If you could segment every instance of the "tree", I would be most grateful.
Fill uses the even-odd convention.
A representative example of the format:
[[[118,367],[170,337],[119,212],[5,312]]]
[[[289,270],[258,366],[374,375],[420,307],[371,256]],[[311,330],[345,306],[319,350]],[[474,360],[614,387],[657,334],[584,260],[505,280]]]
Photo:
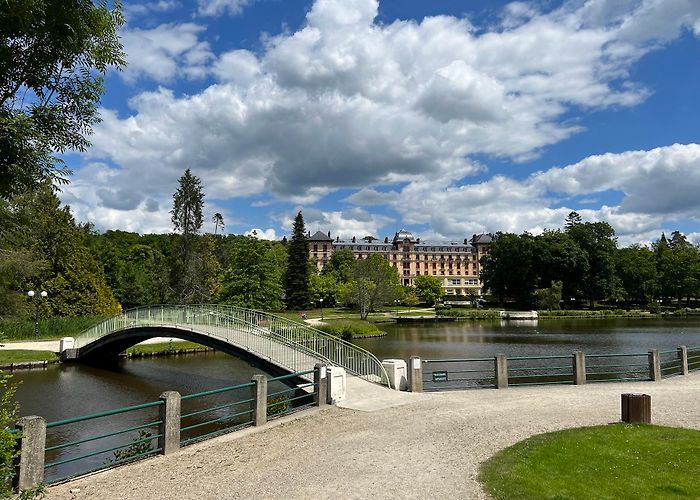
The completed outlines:
[[[126,63],[117,32],[124,23],[119,3],[110,11],[105,0],[96,5],[90,0],[5,0],[0,3],[0,125],[0,197],[7,199],[39,184],[46,179],[65,182],[70,172],[54,153],[70,150],[85,151],[89,145],[88,137],[99,120],[98,105],[104,91],[103,78],[110,67],[120,68]]]
[[[334,277],[338,283],[346,283],[351,280],[356,263],[356,259],[352,251],[348,249],[341,249],[343,250],[333,251],[329,260],[324,266],[321,272],[322,276],[330,275]]]
[[[534,270],[538,277],[538,284],[540,288],[549,287],[553,281],[561,281],[563,286],[562,293],[566,298],[580,296],[583,285],[583,279],[589,269],[588,256],[571,237],[568,233],[560,231],[553,231],[545,230],[542,234],[535,237]]]
[[[534,293],[538,280],[534,267],[536,249],[535,240],[531,235],[526,233],[520,236],[510,233],[502,233],[498,232],[489,248],[489,252],[482,259],[482,270],[481,277],[485,288],[498,298],[502,305],[507,300],[513,300],[525,307],[532,307],[534,300]]]
[[[657,271],[654,253],[646,247],[635,245],[630,247],[619,249],[615,255],[615,271],[621,283],[624,299],[627,303],[634,302],[642,304],[648,304],[656,294],[657,284]]]
[[[582,295],[589,300],[591,307],[595,306],[595,302],[612,296],[617,289],[618,283],[615,273],[614,260],[615,253],[617,249],[614,229],[606,222],[599,222],[591,223],[587,222],[576,224],[567,229],[567,233],[586,254],[589,266],[587,271],[584,275],[581,284]]]
[[[248,237],[238,237],[232,249],[229,266],[224,273],[222,283],[221,299],[225,303],[247,308],[267,310],[278,310],[282,308],[282,287],[281,283],[282,273],[277,263],[277,259],[267,242],[261,241]]]
[[[433,276],[425,275],[420,275],[415,278],[414,282],[417,293],[426,302],[430,305],[435,304],[436,300],[440,298],[443,294],[441,280]]]
[[[214,234],[216,235],[218,231],[218,227],[221,226],[223,232],[223,230],[225,226],[224,221],[222,214],[217,212],[218,213],[215,213],[212,219],[212,220],[215,224],[215,232]]]
[[[408,291],[404,296],[402,301],[404,305],[408,306],[410,312],[411,307],[414,307],[419,304],[419,300],[415,292],[413,291]]]
[[[550,287],[536,290],[535,294],[537,299],[538,307],[542,309],[553,310],[559,310],[562,297],[562,281],[552,281]]]
[[[333,307],[337,302],[340,292],[340,287],[338,282],[333,275],[324,275],[313,273],[310,276],[310,292],[311,302],[318,303],[320,299],[323,299],[324,306]]]
[[[179,180],[179,185],[173,196],[173,207],[171,211],[171,218],[175,231],[179,233],[178,242],[178,252],[172,267],[172,282],[176,300],[181,303],[201,302],[203,292],[206,287],[202,271],[203,265],[199,242],[197,236],[202,226],[204,197],[200,179],[192,174],[188,168]]]
[[[345,301],[358,307],[361,319],[366,319],[370,311],[375,311],[378,306],[389,304],[399,296],[401,287],[398,272],[382,255],[372,254],[368,258],[358,261],[354,269],[352,281],[348,283],[345,293]]]
[[[287,246],[288,250],[288,255],[287,268],[284,277],[284,283],[286,298],[287,308],[297,310],[306,308],[310,302],[309,285],[309,281],[310,273],[308,264],[309,258],[308,242],[302,213],[300,210],[295,218],[292,237]]]
[[[567,232],[572,228],[577,225],[582,223],[582,219],[580,215],[577,212],[573,211],[571,212],[570,212],[565,221],[565,229]]]
[[[700,286],[700,252],[697,247],[691,245],[681,233],[674,232],[669,243],[664,236],[656,243],[655,248],[659,288],[662,296],[676,299],[679,306],[684,298],[689,302],[690,298],[698,294]]]

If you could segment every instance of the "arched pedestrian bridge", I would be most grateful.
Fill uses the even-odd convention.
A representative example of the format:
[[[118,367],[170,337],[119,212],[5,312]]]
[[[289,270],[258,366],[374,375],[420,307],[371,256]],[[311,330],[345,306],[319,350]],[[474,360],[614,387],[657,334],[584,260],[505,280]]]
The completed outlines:
[[[376,383],[387,384],[388,377],[380,361],[371,353],[346,341],[306,325],[264,312],[225,305],[201,305],[193,306],[157,305],[132,309],[104,321],[88,329],[75,338],[74,347],[61,352],[62,359],[93,361],[113,356],[136,344],[153,337],[172,337],[195,342],[248,360],[263,367],[272,373],[281,372],[295,373],[312,369],[317,362],[344,368],[348,373]]]

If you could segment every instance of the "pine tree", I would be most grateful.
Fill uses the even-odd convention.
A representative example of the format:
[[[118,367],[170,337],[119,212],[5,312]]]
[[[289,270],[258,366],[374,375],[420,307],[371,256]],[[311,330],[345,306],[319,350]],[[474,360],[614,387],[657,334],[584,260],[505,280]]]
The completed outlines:
[[[204,195],[199,177],[194,176],[188,168],[179,180],[179,186],[173,197],[172,220],[175,231],[180,233],[179,242],[179,248],[173,268],[172,283],[176,298],[181,303],[201,302],[204,285],[201,271],[202,259],[199,242],[197,236],[203,224],[203,206]]]
[[[310,273],[308,264],[309,256],[308,244],[303,217],[300,210],[294,221],[292,238],[287,246],[288,252],[288,263],[286,272],[284,276],[284,284],[286,296],[287,309],[302,309],[307,307],[310,299],[309,285]]]

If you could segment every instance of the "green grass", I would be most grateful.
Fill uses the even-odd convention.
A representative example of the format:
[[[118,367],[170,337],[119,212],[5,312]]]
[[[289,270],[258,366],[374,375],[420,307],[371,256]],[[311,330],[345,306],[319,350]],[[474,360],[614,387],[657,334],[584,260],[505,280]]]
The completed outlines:
[[[206,347],[196,343],[185,341],[182,342],[178,341],[176,342],[169,342],[146,344],[139,344],[130,348],[126,352],[127,356],[129,356],[158,353],[174,353],[172,354],[194,349],[202,349]]]
[[[500,319],[500,309],[476,309],[454,308],[447,306],[436,308],[436,315],[469,319]]]
[[[44,339],[57,339],[68,336],[76,336],[83,331],[108,318],[105,316],[83,316],[79,317],[56,317],[43,320],[39,322],[39,338]],[[0,323],[0,332],[3,332],[7,341],[26,340],[33,340],[36,338],[35,331],[35,321],[2,320]]]
[[[384,334],[377,326],[372,323],[358,319],[332,319],[323,321],[327,324],[315,326],[320,330],[342,338],[348,340],[355,338],[379,336]]]
[[[608,309],[603,309],[599,310],[554,310],[550,311],[546,310],[542,310],[538,311],[538,317],[542,319],[553,318],[597,318],[620,317],[646,317],[651,316],[651,312],[640,310]]]
[[[498,453],[482,465],[479,478],[493,498],[526,500],[531,499],[633,499],[700,498],[700,431],[695,430],[642,425],[617,424],[613,425],[573,429],[534,436]]]
[[[34,361],[42,361],[57,362],[59,357],[55,353],[48,351],[20,350],[0,350],[0,364],[3,365],[14,363],[18,363]]]

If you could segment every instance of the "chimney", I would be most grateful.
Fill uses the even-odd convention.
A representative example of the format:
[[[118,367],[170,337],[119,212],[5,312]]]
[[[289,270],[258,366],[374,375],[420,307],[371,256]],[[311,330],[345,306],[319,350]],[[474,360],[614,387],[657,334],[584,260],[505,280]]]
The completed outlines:
[[[352,242],[355,243],[356,242],[356,238],[354,235],[352,238]]]
[[[329,230],[327,234],[329,239],[330,237],[331,239],[331,234]]]

